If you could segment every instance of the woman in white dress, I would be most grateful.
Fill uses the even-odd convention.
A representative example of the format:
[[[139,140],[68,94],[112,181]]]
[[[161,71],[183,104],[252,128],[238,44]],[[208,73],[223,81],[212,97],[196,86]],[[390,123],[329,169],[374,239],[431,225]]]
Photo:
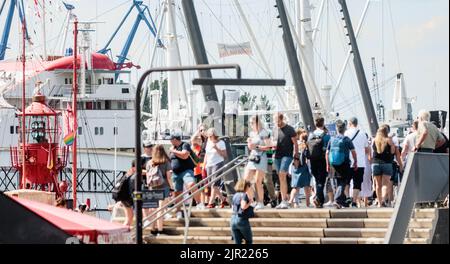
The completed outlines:
[[[365,155],[365,165],[364,172],[363,181],[361,185],[361,190],[359,194],[359,197],[363,199],[364,203],[364,207],[368,207],[369,197],[372,197],[373,193],[372,168],[371,170],[370,156],[371,152],[369,150],[369,153]],[[371,146],[371,138],[366,134],[368,138],[369,142],[369,146]]]
[[[263,124],[261,119],[257,116],[253,116],[250,120],[250,125],[252,130],[247,141],[250,152],[249,161],[246,166],[245,179],[246,180],[254,183],[256,191],[257,204],[255,207],[256,210],[265,208],[263,203],[264,195],[263,182],[268,166],[268,160],[266,152],[272,148],[270,138],[270,134],[267,130],[263,128]]]

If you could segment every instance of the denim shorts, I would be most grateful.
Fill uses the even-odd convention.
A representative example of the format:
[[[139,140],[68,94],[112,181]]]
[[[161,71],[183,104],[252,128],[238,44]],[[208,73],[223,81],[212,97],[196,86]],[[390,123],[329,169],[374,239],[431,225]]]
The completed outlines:
[[[392,176],[393,174],[393,164],[391,163],[375,163],[373,164],[372,165],[372,172],[374,176],[381,176],[383,175],[388,176]]]
[[[178,192],[182,192],[185,184],[187,185],[191,183],[194,183],[195,185],[196,179],[194,175],[193,170],[187,170],[177,174],[176,173],[172,173],[172,180],[175,186],[175,187],[174,191]]]
[[[275,168],[278,174],[281,171],[286,173],[289,171],[289,167],[291,164],[293,160],[293,157],[286,157],[288,156],[279,159],[276,159],[274,160]]]

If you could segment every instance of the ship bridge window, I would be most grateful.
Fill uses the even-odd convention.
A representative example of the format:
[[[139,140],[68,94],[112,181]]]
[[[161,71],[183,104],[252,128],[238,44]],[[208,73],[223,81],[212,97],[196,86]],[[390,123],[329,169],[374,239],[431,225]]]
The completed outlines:
[[[82,135],[83,133],[82,127],[78,127],[78,135]]]
[[[93,109],[96,110],[101,110],[102,109],[101,106],[101,102],[94,102],[93,105]]]
[[[119,102],[121,101],[117,102],[118,108],[120,110],[127,110],[127,102]]]
[[[114,84],[114,78],[103,78],[103,84]]]
[[[10,126],[10,134],[14,134],[14,126]]]
[[[86,108],[84,109],[88,110],[92,110],[93,108],[93,102],[86,102]]]
[[[95,127],[94,130],[94,134],[97,135],[103,135],[104,133],[104,128],[102,127]]]
[[[124,94],[128,94],[130,92],[129,89],[130,88],[122,88],[122,93]]]
[[[68,84],[72,84],[72,78],[65,78],[65,84],[67,85]]]

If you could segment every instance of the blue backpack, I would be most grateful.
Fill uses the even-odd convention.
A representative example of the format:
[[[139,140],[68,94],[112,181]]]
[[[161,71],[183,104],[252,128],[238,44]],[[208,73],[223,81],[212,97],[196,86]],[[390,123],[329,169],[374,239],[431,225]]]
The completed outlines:
[[[346,158],[344,138],[346,138],[342,136],[338,136],[331,139],[330,146],[329,157],[329,161],[331,165],[336,166],[342,165],[345,162]]]

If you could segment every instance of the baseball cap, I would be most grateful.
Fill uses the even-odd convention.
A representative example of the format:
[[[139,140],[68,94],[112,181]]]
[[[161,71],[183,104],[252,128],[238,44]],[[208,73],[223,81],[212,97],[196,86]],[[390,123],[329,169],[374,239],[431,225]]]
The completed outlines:
[[[173,139],[177,140],[181,140],[182,137],[181,134],[176,132],[177,133],[172,133],[169,138],[171,139],[169,140],[173,140]]]
[[[153,147],[155,145],[149,141],[144,141],[143,146],[145,148],[149,147]]]

